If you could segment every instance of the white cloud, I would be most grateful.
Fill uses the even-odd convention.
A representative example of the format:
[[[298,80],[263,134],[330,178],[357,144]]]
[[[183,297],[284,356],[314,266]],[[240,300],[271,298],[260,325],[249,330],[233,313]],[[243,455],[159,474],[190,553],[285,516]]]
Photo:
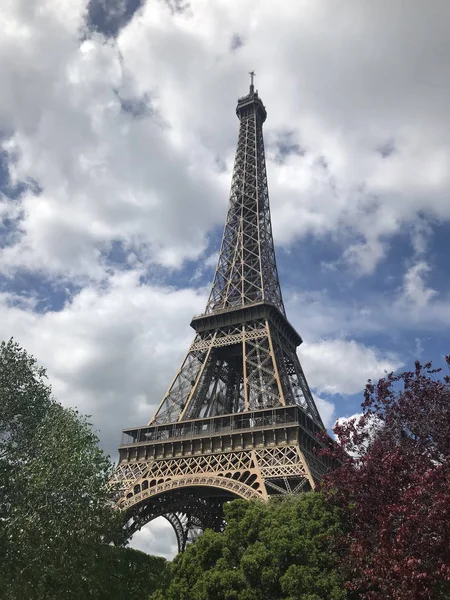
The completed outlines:
[[[383,422],[377,417],[373,415],[366,417],[362,430],[364,433],[368,434],[368,438],[361,443],[355,445],[353,441],[353,435],[352,437],[353,449],[346,448],[346,451],[352,456],[356,458],[364,454],[370,444],[373,440],[375,436],[383,426]],[[350,421],[355,421],[358,430],[361,431],[360,420],[364,417],[363,413],[357,413],[347,417],[341,417],[336,420],[336,425],[343,426]],[[339,436],[336,437],[339,441]]]
[[[374,290],[367,296],[354,302],[351,297],[336,298],[326,290],[299,293],[290,289],[286,297],[286,306],[290,320],[301,334],[305,342],[305,347],[322,338],[333,339],[363,338],[368,335],[382,336],[394,332],[396,336],[402,336],[413,329],[422,332],[435,333],[450,324],[450,297],[448,291],[438,293],[426,286],[425,277],[429,270],[419,271],[418,277],[414,265],[404,275],[402,285],[394,291],[386,293],[381,283],[378,291]],[[407,294],[405,287],[409,290]]]
[[[178,146],[171,138],[171,129],[157,117],[136,119],[121,109],[121,100],[134,92],[123,68],[117,47],[98,36],[79,45],[78,29],[82,22],[77,18],[71,29],[65,28],[56,35],[60,17],[60,3],[48,0],[45,9],[30,23],[17,2],[9,4],[9,22],[21,19],[28,32],[26,46],[17,28],[12,30],[7,43],[0,42],[0,58],[3,67],[0,77],[1,88],[9,91],[0,107],[0,119],[15,131],[4,147],[16,159],[10,166],[10,174],[14,181],[30,178],[38,182],[41,191],[28,190],[21,199],[23,217],[16,243],[2,251],[2,270],[10,273],[19,268],[43,271],[67,277],[101,278],[105,269],[104,255],[109,252],[113,241],[123,243],[125,253],[134,253],[145,263],[155,262],[168,267],[179,267],[185,259],[198,257],[206,246],[208,229],[219,217],[211,198],[227,196],[213,170],[204,166],[202,157],[190,156],[190,141],[184,138]],[[25,96],[30,100],[23,106],[13,98]],[[26,89],[35,81],[35,90]]]
[[[344,425],[346,422],[354,420],[357,421],[363,416],[363,413],[356,413],[346,417],[340,417],[336,420],[336,424],[340,425]]]
[[[408,302],[414,309],[423,309],[427,307],[433,297],[437,295],[437,291],[431,288],[426,287],[425,277],[430,272],[430,268],[427,263],[423,261],[419,261],[408,269],[405,275],[403,287],[403,295],[399,302]]]
[[[203,263],[205,267],[210,268],[215,268],[217,264],[219,256],[219,252],[217,251],[218,252],[214,252],[207,257],[206,258]]]
[[[144,261],[178,268],[186,258],[198,258],[206,246],[208,229],[222,220],[236,136],[237,122],[232,112],[236,97],[245,91],[245,74],[251,64],[257,72],[257,85],[270,111],[266,129],[268,155],[274,157],[274,144],[280,131],[289,130],[306,154],[288,156],[284,164],[269,162],[275,235],[278,243],[288,244],[308,231],[320,235],[329,232],[349,243],[342,257],[364,273],[370,273],[384,256],[390,236],[427,217],[449,221],[450,149],[447,110],[450,92],[445,75],[450,44],[445,25],[449,15],[448,3],[437,0],[424,22],[421,2],[411,2],[405,15],[400,2],[338,6],[331,0],[278,3],[276,11],[271,2],[209,3],[193,0],[188,10],[174,15],[165,2],[147,2],[114,41],[106,42],[99,34],[80,44],[80,32],[86,12],[87,0],[27,2],[8,1],[3,8],[5,27],[0,46],[0,84],[4,92],[0,101],[0,125],[14,133],[8,145],[17,162],[11,168],[12,176],[35,178],[43,190],[39,197],[30,190],[23,199],[24,218],[18,243],[3,252],[2,268],[10,271],[20,267],[73,276],[99,278],[104,270],[104,255],[117,240]],[[121,100],[148,102],[150,117],[135,119],[122,111]],[[246,42],[237,52],[230,52],[231,40],[236,33]],[[228,172],[220,175],[214,166],[217,156],[226,161]],[[413,243],[423,246],[416,234]]]
[[[187,289],[178,291],[165,288],[139,285],[139,272],[130,272],[112,277],[106,287],[86,287],[59,311],[50,311],[43,314],[34,312],[32,306],[11,306],[11,297],[4,294],[0,296],[0,339],[7,339],[12,335],[46,367],[56,397],[65,404],[78,407],[81,412],[92,415],[94,426],[99,430],[102,445],[112,456],[116,455],[121,428],[140,425],[149,421],[175,373],[193,337],[189,324],[191,317],[204,309],[205,297],[194,290]]]
[[[383,376],[385,372],[395,371],[403,365],[402,361],[393,354],[384,353],[353,340],[334,339],[336,340],[322,340],[316,343],[310,343],[300,347],[299,354],[309,383],[318,393],[345,394],[354,394],[364,389],[366,381],[370,378],[375,379]]]
[[[335,404],[318,396],[315,394],[313,394],[314,400],[318,409],[323,422],[326,428],[329,429],[333,427],[335,420]]]
[[[170,560],[178,553],[178,549],[176,537],[172,527],[168,521],[161,516],[145,526],[134,535],[129,544],[129,546],[138,550],[155,555],[163,557]]]

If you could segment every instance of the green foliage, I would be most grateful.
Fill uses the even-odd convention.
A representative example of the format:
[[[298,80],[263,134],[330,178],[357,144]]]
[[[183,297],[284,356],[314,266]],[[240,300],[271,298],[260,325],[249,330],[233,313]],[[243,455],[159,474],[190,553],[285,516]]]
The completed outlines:
[[[152,600],[340,600],[347,598],[343,583],[335,566],[336,559],[331,548],[332,542],[341,529],[338,513],[327,507],[322,496],[313,492],[283,501],[274,500],[267,503],[236,500],[225,507],[227,526],[223,534],[208,531],[181,555],[177,556],[171,566],[172,580],[167,589],[152,596]]]
[[[72,409],[64,408],[54,400],[43,369],[14,342],[0,344],[0,596],[6,600],[37,600],[102,598],[137,599],[154,590],[163,581],[166,570],[164,559],[150,557],[133,550],[108,546],[109,542],[122,543],[122,515],[113,508],[108,482],[113,468],[108,458],[98,446],[98,440],[86,419]]]
[[[95,595],[96,600],[140,600],[153,591],[168,585],[169,569],[167,561],[161,557],[150,556],[137,550],[113,546],[102,546],[96,568],[96,581],[98,589]]]

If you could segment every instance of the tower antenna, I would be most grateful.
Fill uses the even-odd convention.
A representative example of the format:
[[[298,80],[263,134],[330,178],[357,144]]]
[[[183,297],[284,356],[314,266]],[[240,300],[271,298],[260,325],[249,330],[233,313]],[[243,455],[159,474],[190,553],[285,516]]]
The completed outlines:
[[[254,92],[254,79],[255,75],[256,75],[254,71],[250,71],[252,72],[249,72],[250,78],[250,94],[253,94]]]

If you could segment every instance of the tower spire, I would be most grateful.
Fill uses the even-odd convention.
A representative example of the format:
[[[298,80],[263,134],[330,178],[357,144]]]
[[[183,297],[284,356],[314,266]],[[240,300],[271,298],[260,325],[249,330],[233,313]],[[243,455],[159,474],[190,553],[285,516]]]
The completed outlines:
[[[254,79],[255,75],[256,75],[254,71],[250,71],[252,72],[249,72],[250,78],[250,94],[253,94],[254,92]]]
[[[228,211],[217,267],[206,309],[207,313],[239,306],[245,306],[265,301],[274,305],[285,315],[276,262],[272,231],[266,169],[264,144],[262,127],[268,115],[263,103],[256,92],[239,99],[236,110],[240,125],[233,173]]]

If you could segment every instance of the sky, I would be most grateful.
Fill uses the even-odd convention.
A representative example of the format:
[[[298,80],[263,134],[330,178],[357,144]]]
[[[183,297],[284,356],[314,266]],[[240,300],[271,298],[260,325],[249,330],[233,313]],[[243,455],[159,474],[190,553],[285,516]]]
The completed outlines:
[[[122,428],[148,423],[193,339],[190,317],[203,312],[214,271],[225,217],[239,123],[235,114],[236,99],[248,92],[248,70],[256,71],[255,85],[269,113],[264,128],[273,229],[280,277],[288,317],[304,340],[298,354],[325,423],[358,413],[365,382],[389,371],[412,367],[416,359],[441,365],[449,352],[448,331],[450,323],[450,118],[450,4],[445,0],[379,0],[375,2],[306,0],[3,0],[0,54],[0,340],[13,337],[45,366],[57,400],[89,414],[105,451],[115,460]],[[159,519],[135,536],[132,546],[170,557],[175,553],[175,538],[166,521]]]

